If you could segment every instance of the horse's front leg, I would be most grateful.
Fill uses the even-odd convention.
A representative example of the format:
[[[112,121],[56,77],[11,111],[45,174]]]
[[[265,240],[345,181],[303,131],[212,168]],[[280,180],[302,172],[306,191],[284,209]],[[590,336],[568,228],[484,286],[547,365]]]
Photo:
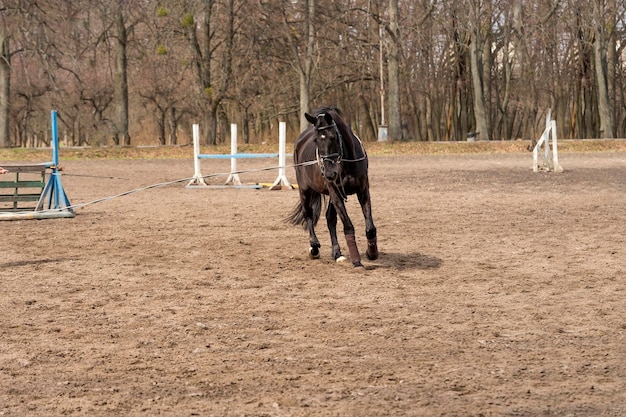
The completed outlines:
[[[365,220],[367,244],[367,248],[366,255],[369,260],[376,260],[379,255],[377,244],[377,231],[373,221],[371,206],[371,201],[368,187],[358,193],[358,197],[363,213]]]
[[[344,226],[344,233],[349,252],[350,258],[355,268],[356,267],[363,267],[360,255],[357,247],[354,227],[348,215],[343,199],[336,194],[332,196],[332,202],[334,205],[338,215]]]
[[[330,235],[332,248],[331,253],[332,258],[338,263],[346,261],[346,258],[342,255],[338,241],[336,228],[337,224],[337,212],[333,203],[331,202],[328,206],[326,212],[326,216],[327,224]]]

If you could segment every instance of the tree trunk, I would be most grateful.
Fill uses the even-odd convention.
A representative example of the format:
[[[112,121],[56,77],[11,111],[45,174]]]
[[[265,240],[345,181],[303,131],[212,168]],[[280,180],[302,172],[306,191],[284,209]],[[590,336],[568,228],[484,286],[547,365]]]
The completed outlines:
[[[490,132],[488,120],[488,113],[486,107],[486,103],[484,95],[484,85],[482,77],[483,72],[482,47],[482,41],[480,35],[480,27],[475,27],[471,35],[470,46],[470,61],[473,96],[473,105],[476,124],[475,132],[483,136],[479,137],[486,140],[490,140]]]
[[[157,125],[159,144],[161,145],[165,145],[166,143],[165,132],[165,111],[159,108],[157,108],[158,113],[159,112],[158,118],[156,121]]]
[[[210,111],[205,111],[204,117],[205,121],[204,124],[206,127],[208,140],[207,145],[217,145],[217,118],[214,114],[212,110],[208,110]]]
[[[618,58],[617,49],[616,17],[615,12],[617,6],[615,0],[609,0],[610,20],[610,26],[611,28],[607,36],[606,58],[607,62],[607,81],[609,96],[609,100],[611,111],[613,130],[613,137],[617,137],[617,130],[616,121],[618,118],[618,111],[616,80],[616,70],[618,63],[621,65],[620,59]]]
[[[576,99],[573,110],[573,125],[574,137],[581,138],[589,138],[597,136],[597,129],[594,124],[594,111],[598,106],[597,100],[598,95],[593,89],[595,85],[594,80],[593,68],[594,56],[593,47],[591,44],[591,35],[588,29],[588,21],[579,10],[576,15],[576,30],[578,47],[579,67],[577,86]]]
[[[606,51],[599,39],[596,40],[594,44],[595,66],[597,85],[598,103],[598,107],[600,122],[600,138],[613,138],[613,125],[612,116],[609,99],[609,95],[607,83],[607,72]]]
[[[115,50],[115,79],[114,83],[115,95],[115,104],[117,111],[117,118],[115,130],[114,140],[116,144],[124,146],[130,145],[129,124],[129,114],[127,68],[128,70],[126,49],[127,41],[127,32],[120,2],[117,2],[115,6],[115,25],[114,23],[116,41]]]
[[[315,43],[315,31],[313,19],[315,14],[316,0],[307,0],[305,3],[305,37],[306,41],[305,50],[305,55],[302,61],[299,73],[300,98],[299,103],[299,109],[300,131],[302,132],[308,127],[309,123],[306,119],[304,113],[309,111],[310,99],[309,91],[310,85],[311,75],[313,64],[313,54]]]
[[[389,0],[389,17],[390,19],[388,31],[391,38],[388,44],[388,125],[388,136],[391,141],[403,141],[403,136],[402,127],[400,117],[401,113],[400,108],[400,73],[399,68],[400,60],[399,47],[398,4],[398,0]]]
[[[613,138],[613,120],[609,96],[607,70],[607,34],[604,25],[603,12],[602,7],[597,0],[594,3],[595,36],[593,47],[597,88],[598,109],[600,122],[600,131],[599,133],[601,138]]]
[[[244,106],[243,117],[243,127],[242,125],[243,133],[244,143],[249,145],[250,141],[250,129],[249,127],[250,121],[249,106],[245,107]]]
[[[300,122],[300,132],[304,131],[309,125],[309,123],[304,115],[304,113],[309,111],[309,78],[304,72],[300,72],[299,82],[300,88],[299,108]]]
[[[0,32],[0,148],[6,148],[10,147],[10,130],[9,119],[10,103],[10,56],[8,48],[8,39],[4,34]]]
[[[177,115],[175,107],[171,106],[168,110],[168,116],[169,134],[169,145],[178,145],[177,134]]]

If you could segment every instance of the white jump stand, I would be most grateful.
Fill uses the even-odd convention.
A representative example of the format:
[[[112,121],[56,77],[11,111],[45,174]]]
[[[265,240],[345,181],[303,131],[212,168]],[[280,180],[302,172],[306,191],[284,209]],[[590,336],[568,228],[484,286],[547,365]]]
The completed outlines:
[[[546,118],[546,127],[539,140],[533,150],[533,172],[547,171],[560,172],[564,172],[558,161],[557,135],[556,128],[556,121],[551,119],[551,109],[550,109]],[[540,150],[542,155],[542,160],[539,164],[539,156]],[[550,144],[550,136],[552,136],[552,144]]]
[[[292,189],[294,188],[289,181],[286,176],[285,168],[286,166],[286,122],[279,122],[279,169],[278,176],[275,181],[270,188],[271,190],[286,189]]]
[[[199,125],[193,124],[194,174],[185,188],[224,188],[228,187],[237,188],[262,188],[262,184],[243,184],[239,176],[239,172],[237,169],[237,159],[266,158],[274,158],[278,157],[279,161],[278,173],[278,177],[270,187],[271,190],[290,189],[294,189],[286,176],[286,122],[279,122],[279,153],[238,153],[237,146],[237,124],[231,124],[231,150],[230,154],[200,154]],[[201,172],[200,159],[230,159],[231,165],[230,172],[224,185],[216,186],[207,184],[204,177]]]
[[[197,156],[200,154],[199,131],[199,124],[193,124],[192,127],[193,138],[194,162],[194,175],[191,179],[187,186],[188,188],[201,187],[207,187],[208,185],[205,180],[201,173],[200,160]]]

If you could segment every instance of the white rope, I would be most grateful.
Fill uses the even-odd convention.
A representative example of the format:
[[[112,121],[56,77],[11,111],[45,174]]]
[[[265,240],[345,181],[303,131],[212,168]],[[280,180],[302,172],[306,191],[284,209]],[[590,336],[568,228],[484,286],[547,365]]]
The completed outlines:
[[[37,212],[52,212],[72,210],[107,201],[139,192],[151,189],[159,188],[179,183],[190,181],[194,177],[189,177],[187,178],[179,179],[155,184],[135,189],[114,195],[90,201],[85,203],[73,204],[69,206],[57,209],[50,209],[40,210]],[[254,169],[242,170],[231,173],[218,173],[206,175],[202,177],[206,179],[223,176],[227,176],[231,174],[243,174],[274,170],[281,168],[277,166]],[[306,166],[316,164],[318,161],[307,161],[305,162],[284,167],[285,168],[294,168],[300,166]],[[12,212],[16,214],[23,213],[30,213],[30,211],[23,212]]]

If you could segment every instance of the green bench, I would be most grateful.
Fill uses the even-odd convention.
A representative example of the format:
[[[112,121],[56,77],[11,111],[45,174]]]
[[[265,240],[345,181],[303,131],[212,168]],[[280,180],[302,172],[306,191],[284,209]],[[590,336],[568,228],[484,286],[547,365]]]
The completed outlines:
[[[9,172],[5,174],[0,174],[0,211],[11,211],[35,209],[46,184],[46,170],[52,165],[49,163],[40,163],[37,164],[3,165],[1,166]]]

